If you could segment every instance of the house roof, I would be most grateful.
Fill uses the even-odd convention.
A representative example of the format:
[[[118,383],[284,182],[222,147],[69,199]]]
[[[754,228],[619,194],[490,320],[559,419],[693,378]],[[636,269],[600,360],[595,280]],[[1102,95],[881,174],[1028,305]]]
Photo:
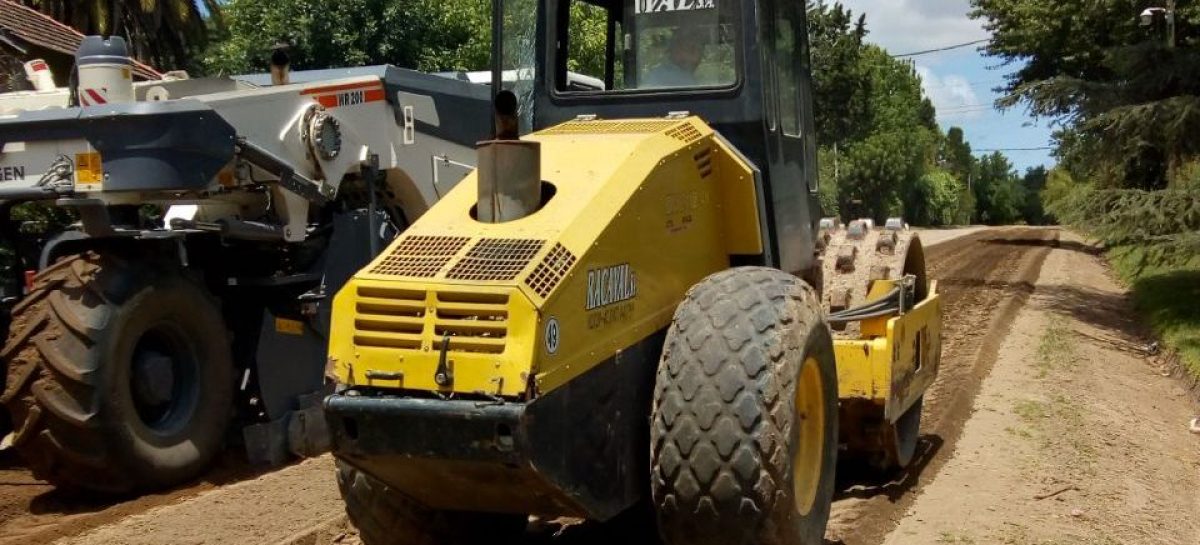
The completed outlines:
[[[31,8],[18,4],[11,0],[0,0],[0,27],[16,38],[24,42],[73,56],[80,45],[84,35],[72,28]],[[139,78],[154,80],[162,78],[162,74],[149,66],[133,59],[133,71]]]

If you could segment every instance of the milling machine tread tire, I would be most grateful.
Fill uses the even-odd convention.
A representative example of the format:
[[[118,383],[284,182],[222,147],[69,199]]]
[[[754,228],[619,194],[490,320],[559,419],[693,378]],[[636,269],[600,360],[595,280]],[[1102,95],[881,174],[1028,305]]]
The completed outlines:
[[[693,287],[678,308],[668,333],[657,376],[651,427],[651,491],[662,536],[668,545],[819,545],[823,539],[832,500],[837,451],[838,396],[832,338],[815,291],[798,278],[775,269],[740,268],[717,273]]]
[[[12,328],[0,356],[7,365],[7,387],[0,399],[11,413],[15,430],[13,444],[36,476],[63,488],[119,494],[164,488],[197,477],[221,449],[232,412],[234,372],[228,334],[220,310],[206,290],[186,278],[174,264],[162,260],[128,259],[92,251],[64,258],[36,275],[31,292],[14,308]]]
[[[427,507],[345,462],[338,460],[336,464],[338,486],[346,506],[347,515],[358,531],[364,545],[474,545],[485,543],[502,545],[515,542],[527,525],[528,517],[518,515],[444,511]]]

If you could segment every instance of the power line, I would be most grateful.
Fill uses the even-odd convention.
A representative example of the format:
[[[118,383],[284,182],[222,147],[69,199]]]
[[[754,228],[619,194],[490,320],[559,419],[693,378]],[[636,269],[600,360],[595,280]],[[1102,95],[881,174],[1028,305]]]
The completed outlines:
[[[966,105],[950,107],[940,110],[939,113],[944,112],[949,113],[961,111],[980,111],[992,109],[994,106],[986,104],[976,104],[972,105]]]
[[[1005,83],[1005,80],[1001,79],[997,80],[986,80],[970,81],[963,83],[941,83],[937,85],[924,85],[923,88],[932,89],[940,89],[950,87],[959,87],[964,86],[973,88],[985,86],[993,86]]]
[[[935,114],[939,117],[954,116],[981,113],[992,111],[995,109],[991,107],[979,107],[977,108],[970,108],[937,110]]]
[[[1053,150],[1055,148],[1048,146],[1042,147],[1016,148],[999,148],[983,149],[985,148],[971,150],[974,152],[979,153],[1008,152],[1022,152],[1045,151]]]
[[[896,58],[904,58],[924,55],[958,49],[989,42],[988,38],[969,42],[958,44],[932,49],[912,52],[902,54],[892,55]]]

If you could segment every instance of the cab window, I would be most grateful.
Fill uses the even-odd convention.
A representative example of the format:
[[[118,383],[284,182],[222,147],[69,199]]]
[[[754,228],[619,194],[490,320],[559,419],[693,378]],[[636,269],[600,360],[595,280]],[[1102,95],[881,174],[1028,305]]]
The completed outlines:
[[[739,79],[737,23],[738,3],[730,0],[588,0],[565,0],[569,16],[561,17],[558,39],[567,56],[557,76],[557,90],[570,92],[621,91],[732,87]]]

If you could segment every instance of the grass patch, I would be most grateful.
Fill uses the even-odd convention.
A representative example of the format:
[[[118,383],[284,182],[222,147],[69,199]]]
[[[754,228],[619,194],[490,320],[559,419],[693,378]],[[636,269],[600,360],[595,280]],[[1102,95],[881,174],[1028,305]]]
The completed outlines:
[[[974,538],[961,533],[944,531],[939,533],[938,543],[952,544],[971,545],[975,544]]]
[[[1118,247],[1109,251],[1109,257],[1119,275],[1129,284],[1136,308],[1166,345],[1179,353],[1184,367],[1193,377],[1200,379],[1200,303],[1200,256],[1173,267],[1146,265],[1155,262],[1154,256],[1148,255],[1146,250],[1136,247]]]
[[[1014,406],[1014,413],[1027,424],[1036,424],[1048,416],[1046,404],[1033,400],[1019,400]]]
[[[1036,353],[1035,365],[1038,378],[1045,378],[1052,369],[1070,369],[1074,363],[1074,345],[1070,330],[1066,326],[1063,319],[1058,316],[1052,316],[1040,340]]]
[[[1022,438],[1027,439],[1032,439],[1033,436],[1032,433],[1025,429],[1016,428],[1010,427],[1006,427],[1005,432],[1011,435]]]

